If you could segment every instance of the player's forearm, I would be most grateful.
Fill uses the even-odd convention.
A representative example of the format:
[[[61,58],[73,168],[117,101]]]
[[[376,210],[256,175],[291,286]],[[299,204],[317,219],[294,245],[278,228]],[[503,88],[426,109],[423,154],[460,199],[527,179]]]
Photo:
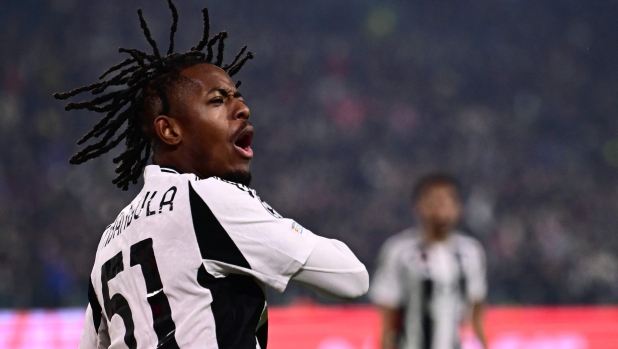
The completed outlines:
[[[365,273],[360,272],[356,273],[346,273],[342,274],[307,272],[303,272],[301,276],[292,280],[306,286],[322,296],[333,299],[343,301],[348,301],[360,297],[366,293],[366,286],[362,286],[369,283]]]
[[[324,296],[341,300],[350,300],[362,296],[367,292],[369,285],[369,279],[367,271],[365,267],[345,244],[339,241],[318,237],[315,247],[305,264],[301,268],[292,278],[292,281],[298,282],[305,285]]]
[[[381,349],[397,349],[397,335],[398,329],[397,327],[399,312],[395,309],[385,307],[381,307],[382,323],[381,345]]]
[[[479,302],[473,304],[472,313],[472,321],[473,329],[478,339],[481,343],[484,349],[488,348],[483,326],[483,316],[484,304]]]

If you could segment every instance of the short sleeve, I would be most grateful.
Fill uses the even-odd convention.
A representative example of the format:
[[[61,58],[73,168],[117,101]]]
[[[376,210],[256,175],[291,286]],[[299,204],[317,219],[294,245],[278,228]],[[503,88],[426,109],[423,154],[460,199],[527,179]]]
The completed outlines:
[[[487,295],[486,266],[485,254],[481,245],[476,241],[471,241],[469,249],[469,260],[467,268],[469,282],[468,295],[470,303],[475,303],[484,301]]]
[[[383,246],[380,251],[377,262],[377,268],[370,286],[369,295],[371,300],[378,305],[391,308],[397,308],[401,307],[403,299],[403,281],[401,275],[401,267],[399,261],[399,256],[396,242],[390,239]]]
[[[315,245],[315,235],[291,219],[284,218],[258,196],[255,191],[239,184],[229,182],[213,177],[206,180],[191,182],[189,192],[193,223],[202,256],[204,266],[209,273],[216,277],[221,277],[231,273],[251,275],[282,293],[290,279],[306,261]]]

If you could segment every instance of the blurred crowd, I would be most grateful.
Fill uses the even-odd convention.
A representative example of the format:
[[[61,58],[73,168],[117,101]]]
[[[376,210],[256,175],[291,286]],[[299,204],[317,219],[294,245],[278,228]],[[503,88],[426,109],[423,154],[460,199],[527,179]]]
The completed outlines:
[[[346,242],[371,271],[379,247],[387,237],[415,223],[409,205],[409,192],[415,179],[433,169],[452,172],[464,183],[466,212],[462,228],[481,241],[487,253],[490,304],[589,304],[618,302],[618,133],[618,3],[569,0],[374,1],[364,0],[285,2],[272,0],[215,2],[193,0],[178,2],[180,17],[177,46],[184,52],[201,38],[201,7],[209,6],[213,31],[228,30],[228,60],[246,43],[257,55],[239,75],[255,129],[252,187],[281,214],[293,218],[315,233]],[[68,165],[68,159],[77,149],[75,143],[101,116],[85,112],[68,112],[51,95],[93,82],[103,70],[125,58],[116,52],[119,46],[148,49],[134,10],[141,6],[161,47],[166,45],[171,17],[165,1],[123,1],[29,0],[0,2],[0,307],[47,307],[85,305],[87,284],[100,234],[139,190],[139,185],[124,193],[111,184],[114,167],[111,154],[79,166]],[[311,300],[312,293],[293,286],[283,295],[271,294],[271,303],[282,304]]]

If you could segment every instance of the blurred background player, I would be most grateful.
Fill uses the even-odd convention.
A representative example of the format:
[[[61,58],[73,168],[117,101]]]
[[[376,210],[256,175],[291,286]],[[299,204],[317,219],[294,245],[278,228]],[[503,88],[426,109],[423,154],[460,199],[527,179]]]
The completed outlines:
[[[487,348],[482,323],[482,309],[487,290],[485,271],[485,256],[481,245],[474,239],[461,233],[456,228],[462,213],[459,184],[455,178],[447,174],[433,173],[421,178],[414,187],[412,195],[412,209],[418,219],[418,225],[405,230],[388,239],[383,246],[378,257],[377,268],[370,290],[370,297],[382,310],[382,334],[381,345],[383,349],[451,349],[460,348],[459,327],[462,320],[470,314],[474,330],[483,348]]]

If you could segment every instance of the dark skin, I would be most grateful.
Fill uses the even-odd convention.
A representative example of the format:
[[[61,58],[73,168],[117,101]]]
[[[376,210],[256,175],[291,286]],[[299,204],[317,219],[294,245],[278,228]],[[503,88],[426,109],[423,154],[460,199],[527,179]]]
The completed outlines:
[[[168,93],[170,108],[169,115],[158,115],[146,121],[146,133],[151,140],[153,148],[153,162],[158,165],[172,167],[183,173],[192,173],[201,178],[216,176],[241,182],[250,180],[249,165],[253,155],[250,145],[253,137],[253,126],[248,122],[250,111],[228,74],[220,68],[208,63],[202,63],[183,69],[180,73],[185,82]]]

